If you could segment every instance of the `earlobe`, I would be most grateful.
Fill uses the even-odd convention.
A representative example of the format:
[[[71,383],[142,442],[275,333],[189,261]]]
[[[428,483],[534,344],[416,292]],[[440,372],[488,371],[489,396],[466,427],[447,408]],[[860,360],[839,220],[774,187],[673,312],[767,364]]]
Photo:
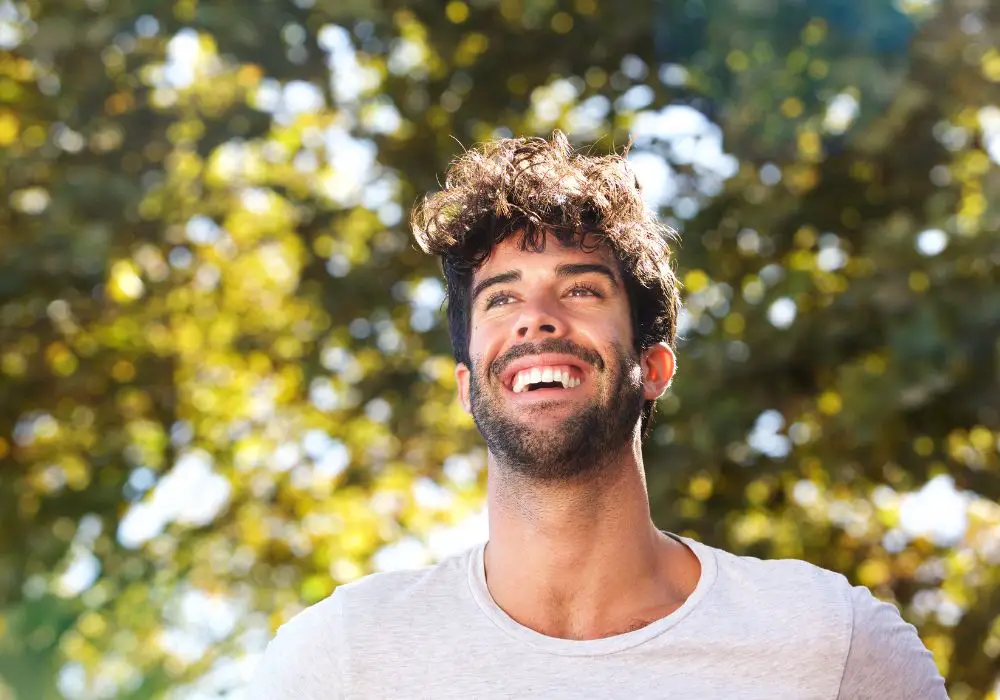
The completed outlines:
[[[666,343],[657,343],[645,351],[643,358],[644,383],[643,381],[644,397],[648,400],[655,400],[661,397],[670,385],[674,376],[676,368],[676,356]]]
[[[457,387],[458,398],[463,408],[467,413],[471,414],[470,387],[470,372],[467,366],[463,363],[457,363],[455,370],[455,375]]]

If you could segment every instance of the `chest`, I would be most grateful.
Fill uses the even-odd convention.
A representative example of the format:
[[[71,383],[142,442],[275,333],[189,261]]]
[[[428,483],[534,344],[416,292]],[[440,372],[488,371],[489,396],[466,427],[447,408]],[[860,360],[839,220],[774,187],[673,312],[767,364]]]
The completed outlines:
[[[743,700],[836,700],[845,657],[835,645],[805,648],[800,644],[773,642],[764,646],[751,640],[733,641],[711,645],[654,644],[605,656],[571,657],[469,645],[442,655],[428,649],[415,648],[409,657],[383,663],[379,674],[354,675],[347,697],[526,699],[533,698],[552,700],[591,698],[623,698],[627,700],[711,698],[739,698]]]

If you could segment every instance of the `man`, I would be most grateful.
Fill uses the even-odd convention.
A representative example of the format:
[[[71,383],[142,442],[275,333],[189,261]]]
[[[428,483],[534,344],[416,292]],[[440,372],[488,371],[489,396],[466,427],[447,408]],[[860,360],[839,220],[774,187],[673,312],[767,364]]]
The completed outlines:
[[[948,697],[931,656],[895,609],[838,575],[799,561],[765,561],[737,556],[656,529],[650,518],[640,444],[655,401],[668,387],[675,372],[674,342],[679,302],[666,244],[669,233],[646,208],[625,158],[576,156],[558,131],[552,139],[504,139],[467,152],[451,168],[443,191],[428,197],[412,216],[416,239],[425,251],[441,256],[448,287],[448,314],[461,404],[470,412],[488,447],[488,543],[429,568],[370,576],[338,588],[333,595],[287,622],[269,645],[249,695],[267,700],[338,698],[823,698],[935,699]]]

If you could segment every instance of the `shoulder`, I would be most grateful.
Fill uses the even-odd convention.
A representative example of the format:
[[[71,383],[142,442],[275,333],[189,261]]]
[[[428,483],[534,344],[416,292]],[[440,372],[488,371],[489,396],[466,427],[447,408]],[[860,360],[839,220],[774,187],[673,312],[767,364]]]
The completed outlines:
[[[339,668],[343,656],[342,613],[341,597],[335,591],[333,595],[299,613],[282,625],[268,645],[247,689],[247,700],[305,700],[321,697],[339,698]]]
[[[737,555],[718,549],[710,548],[714,552],[718,566],[718,576],[724,587],[760,602],[771,600],[784,606],[805,606],[841,616],[847,626],[850,622],[852,605],[850,597],[850,584],[844,576],[804,561],[796,559],[761,559],[754,557]]]
[[[337,593],[341,598],[342,614],[352,627],[372,623],[378,618],[395,618],[398,612],[409,619],[414,609],[425,609],[440,600],[453,600],[455,593],[464,583],[468,575],[469,562],[474,553],[474,549],[447,558],[436,564],[418,568],[372,574],[338,588]]]
[[[713,595],[731,614],[742,618],[742,628],[768,636],[771,644],[786,648],[790,654],[821,654],[825,660],[824,667],[838,669],[841,700],[877,697],[884,700],[920,699],[929,700],[947,699],[943,680],[938,673],[932,657],[921,641],[915,628],[903,620],[895,605],[878,600],[865,586],[854,586],[841,574],[795,559],[768,560],[736,555],[715,548],[706,548],[714,554],[718,569]]]
[[[447,607],[459,578],[466,574],[471,551],[445,559],[438,564],[417,569],[372,574],[337,588],[332,595],[300,612],[281,626],[267,647],[249,687],[248,700],[308,700],[312,698],[339,698],[341,689],[349,684],[352,649],[365,647],[372,638],[383,639],[391,628],[413,624],[413,610],[426,612],[435,609],[435,598]]]
[[[701,613],[711,619],[712,635],[725,635],[727,643],[759,649],[768,649],[784,663],[797,667],[814,669],[814,681],[832,689],[837,687],[850,644],[853,615],[849,584],[843,576],[800,560],[790,559],[769,560],[737,555],[714,548],[706,548],[704,559],[715,556],[715,579],[701,606]]]
[[[852,638],[841,687],[841,698],[874,697],[896,700],[911,698],[947,700],[944,681],[938,671],[931,654],[919,638],[916,628],[904,620],[895,605],[878,600],[866,587],[858,586],[851,589],[853,612]]]

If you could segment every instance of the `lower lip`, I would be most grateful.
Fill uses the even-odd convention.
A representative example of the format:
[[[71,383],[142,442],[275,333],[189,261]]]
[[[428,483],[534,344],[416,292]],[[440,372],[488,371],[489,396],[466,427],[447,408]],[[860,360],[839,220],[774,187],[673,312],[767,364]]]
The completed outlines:
[[[565,399],[570,399],[577,395],[581,386],[568,389],[544,388],[516,393],[511,390],[507,390],[516,400],[533,402],[538,401],[549,401]]]

